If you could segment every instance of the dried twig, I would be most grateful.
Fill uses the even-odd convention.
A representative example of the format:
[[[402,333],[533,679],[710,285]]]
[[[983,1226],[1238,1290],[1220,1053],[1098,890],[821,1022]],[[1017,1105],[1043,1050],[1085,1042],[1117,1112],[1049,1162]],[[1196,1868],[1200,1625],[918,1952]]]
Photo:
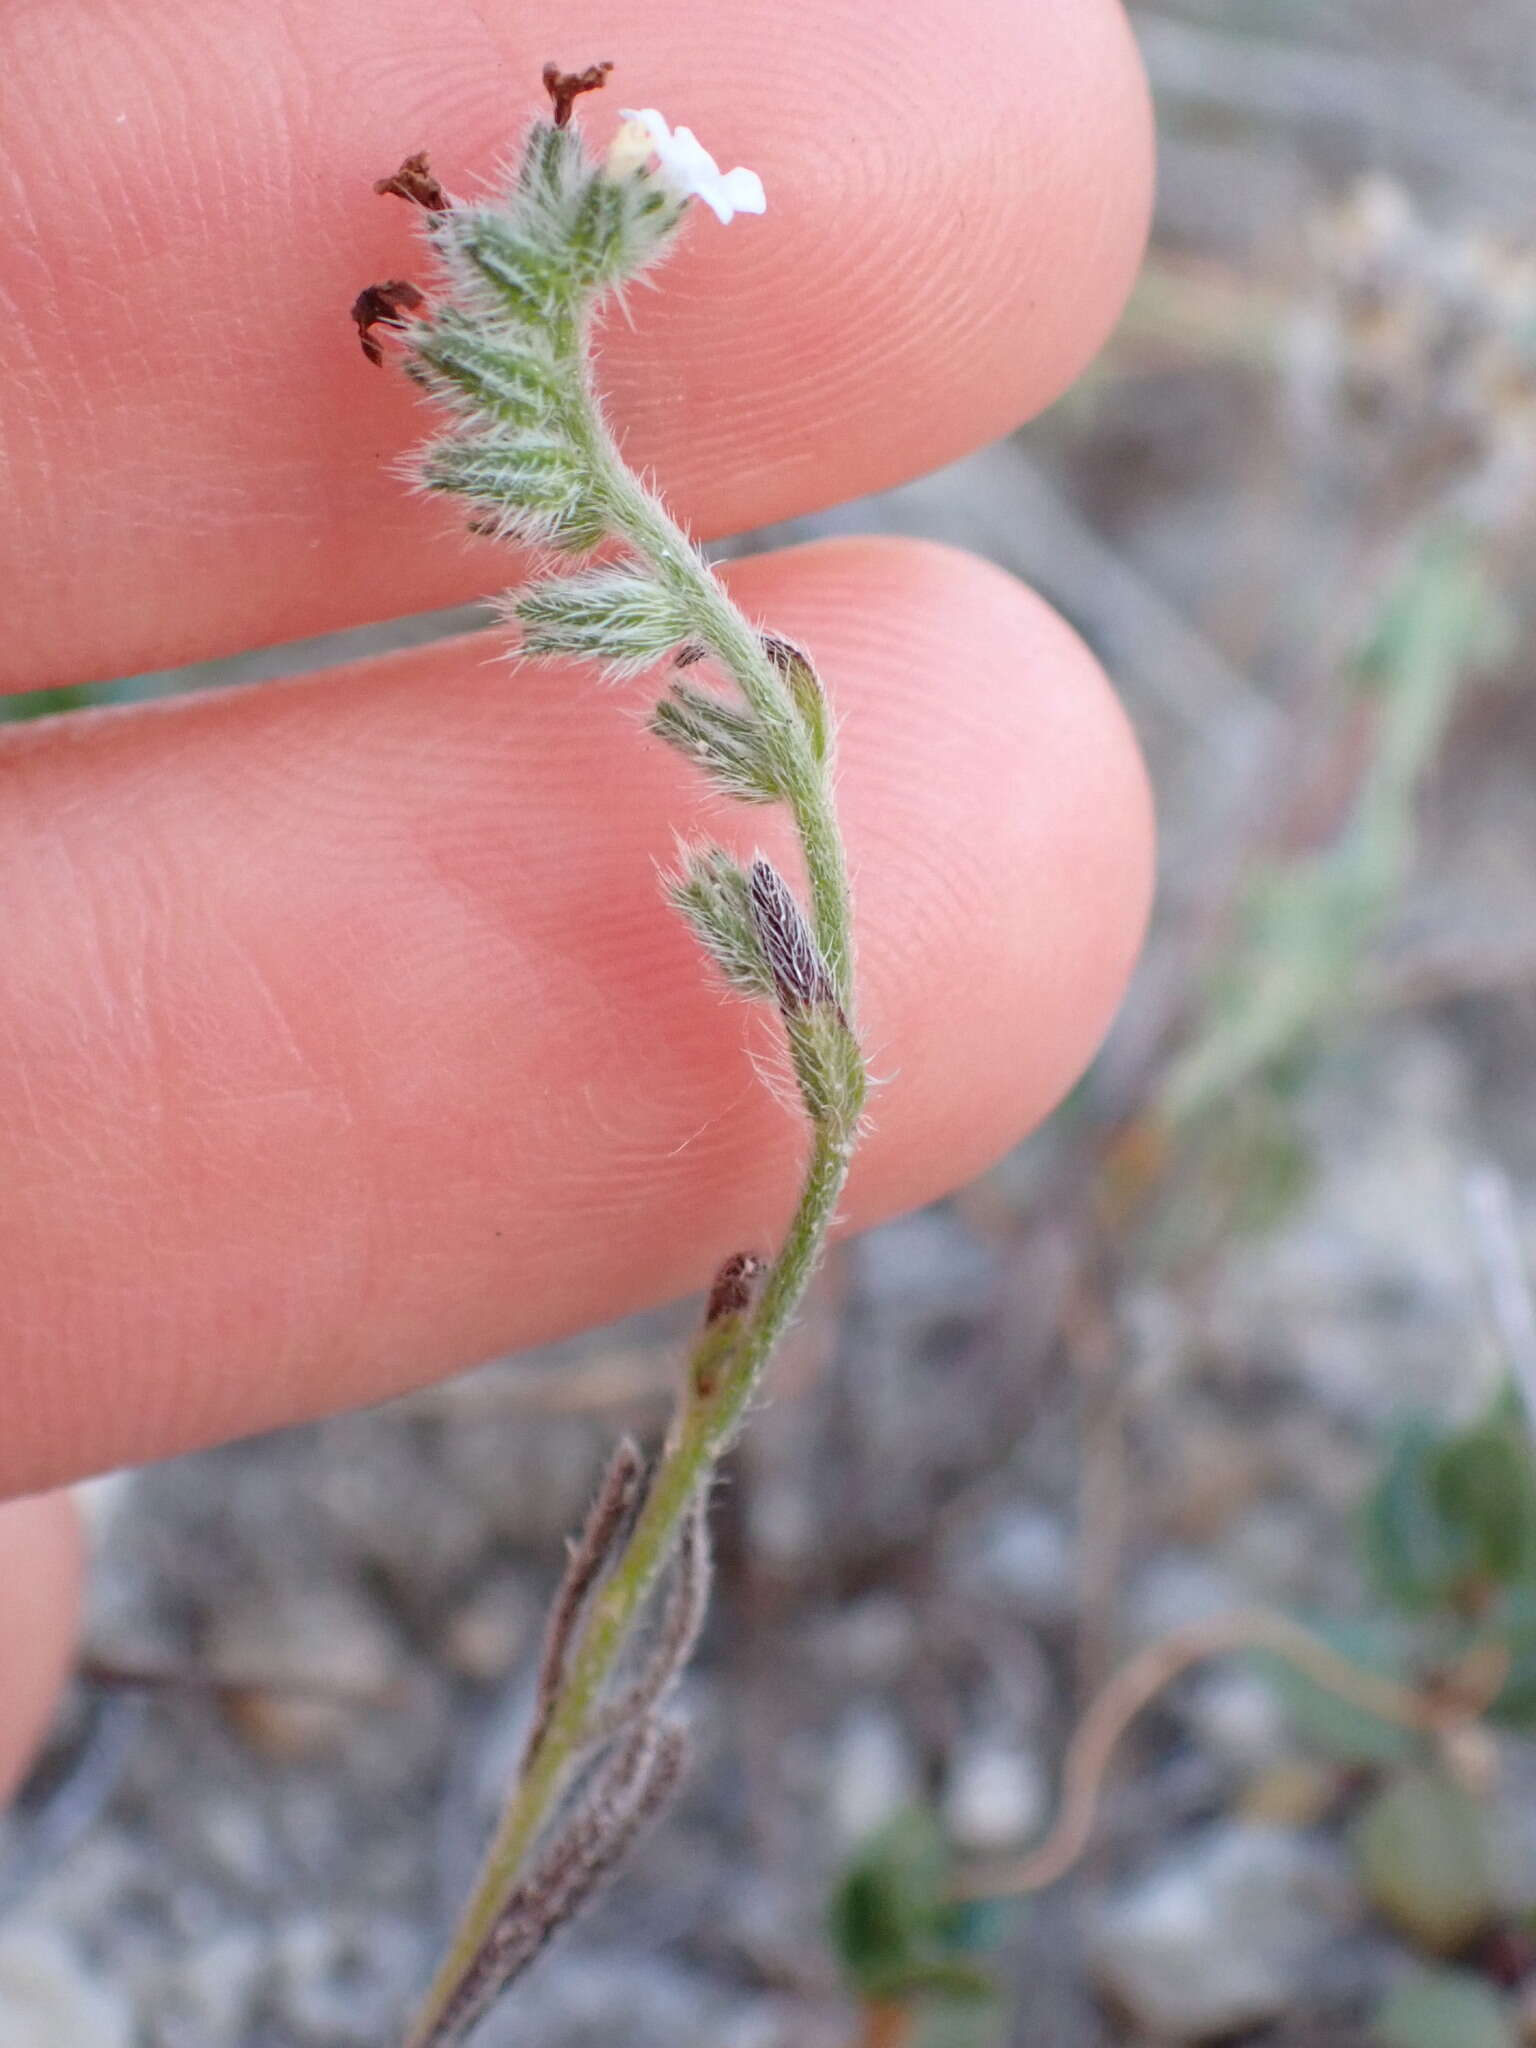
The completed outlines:
[[[583,1529],[572,1550],[552,1606],[537,1685],[535,1711],[523,1754],[522,1770],[526,1771],[540,1749],[566,1676],[569,1653],[592,1590],[611,1559],[638,1502],[644,1463],[633,1441],[625,1437],[614,1451]]]
[[[1505,1680],[1508,1661],[1483,1644],[1440,1684],[1417,1689],[1359,1667],[1297,1623],[1275,1612],[1242,1610],[1189,1625],[1148,1646],[1122,1666],[1097,1695],[1073,1733],[1064,1762],[1060,1811],[1044,1842],[1020,1859],[966,1875],[955,1888],[961,1898],[987,1898],[1038,1891],[1056,1882],[1078,1862],[1090,1841],[1111,1756],[1132,1721],[1174,1680],[1211,1656],[1239,1651],[1264,1651],[1280,1657],[1320,1686],[1377,1718],[1431,1737],[1442,1736],[1480,1717]]]

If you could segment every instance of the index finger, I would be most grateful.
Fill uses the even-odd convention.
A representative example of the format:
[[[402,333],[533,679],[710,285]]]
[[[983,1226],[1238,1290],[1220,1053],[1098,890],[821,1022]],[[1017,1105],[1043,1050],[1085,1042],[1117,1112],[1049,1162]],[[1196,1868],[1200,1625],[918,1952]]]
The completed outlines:
[[[780,0],[271,0],[141,0],[129,11],[61,0],[45,9],[13,9],[0,37],[0,186],[10,224],[0,283],[11,369],[0,411],[0,586],[8,592],[3,684],[23,689],[133,672],[449,603],[508,581],[505,551],[461,538],[438,506],[407,500],[386,465],[421,432],[407,388],[363,364],[346,311],[361,284],[407,273],[419,253],[405,209],[370,190],[407,152],[426,147],[447,187],[465,192],[497,163],[533,107],[542,60],[615,59],[614,102],[659,106],[692,126],[723,159],[760,169],[770,196],[764,219],[691,231],[665,282],[606,334],[601,372],[629,453],[704,536],[741,529],[894,483],[1006,431],[1064,389],[1102,340],[1127,291],[1146,229],[1150,152],[1144,84],[1117,0]],[[581,117],[605,137],[618,109],[590,104]]]

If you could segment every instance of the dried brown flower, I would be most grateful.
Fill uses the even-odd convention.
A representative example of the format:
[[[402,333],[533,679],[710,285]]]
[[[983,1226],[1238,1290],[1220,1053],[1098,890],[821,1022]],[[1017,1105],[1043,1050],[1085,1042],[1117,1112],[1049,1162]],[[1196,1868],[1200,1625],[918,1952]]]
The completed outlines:
[[[575,97],[603,87],[613,67],[612,61],[599,62],[578,73],[563,72],[552,60],[543,67],[543,82],[554,107],[554,126],[564,128],[569,122]]]
[[[430,172],[427,151],[419,151],[405,158],[396,172],[375,182],[373,188],[374,194],[397,196],[430,212],[443,212],[449,209],[450,202],[440,183]]]
[[[351,307],[351,317],[358,327],[361,347],[368,360],[375,365],[383,365],[383,350],[371,331],[378,325],[403,326],[405,317],[424,305],[424,294],[407,280],[391,280],[364,288]]]

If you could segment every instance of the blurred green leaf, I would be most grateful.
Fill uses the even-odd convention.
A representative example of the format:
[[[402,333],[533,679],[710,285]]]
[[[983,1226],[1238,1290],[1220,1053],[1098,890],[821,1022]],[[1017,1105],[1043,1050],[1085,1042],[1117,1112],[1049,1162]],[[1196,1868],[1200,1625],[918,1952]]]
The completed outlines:
[[[888,1986],[935,1959],[939,1932],[946,1910],[951,1861],[938,1819],[926,1809],[914,1809],[895,1816],[853,1855],[834,1891],[829,1914],[829,1931],[834,1950],[852,1984],[865,1995],[884,1996]]]
[[[1507,1590],[1500,1601],[1485,1619],[1486,1634],[1505,1645],[1510,1660],[1504,1683],[1487,1710],[1487,1718],[1504,1726],[1523,1731],[1536,1730],[1536,1586],[1518,1585]]]
[[[865,1995],[881,2000],[900,2001],[932,1998],[955,2004],[994,2003],[997,1996],[997,1986],[991,1974],[980,1966],[962,1961],[936,1957],[899,1967],[886,1974],[878,1974],[864,1985]]]
[[[941,1826],[931,1810],[917,1809],[896,1816],[857,1851],[834,1890],[829,1916],[831,1939],[847,1979],[861,1998],[871,2003],[913,2008],[913,2048],[1001,2048],[1006,2034],[1006,2004],[992,1975],[975,1958],[997,1943],[1017,1915],[1012,1902],[956,1902],[951,1896],[952,1861]]]
[[[1466,1605],[1471,1596],[1522,1580],[1536,1589],[1536,1462],[1524,1416],[1501,1395],[1475,1424],[1447,1430],[1422,1418],[1411,1418],[1398,1429],[1380,1479],[1362,1509],[1362,1541],[1365,1561],[1381,1593],[1407,1611],[1417,1613]]]
[[[1382,2048],[1518,2048],[1519,2036],[1509,2004],[1484,1981],[1463,1971],[1439,1970],[1409,1978],[1394,1988],[1382,2003],[1371,2024],[1372,2039]]]
[[[1277,1695],[1300,1741],[1326,1758],[1344,1764],[1391,1764],[1408,1762],[1417,1753],[1418,1741],[1412,1731],[1378,1716],[1310,1678],[1287,1659],[1255,1652],[1250,1660]],[[1371,1621],[1345,1623],[1307,1618],[1306,1625],[1312,1634],[1362,1670],[1400,1681],[1405,1677],[1406,1661],[1403,1627],[1390,1616]]]
[[[1493,1416],[1445,1442],[1434,1462],[1431,1483],[1437,1507],[1444,1520],[1461,1532],[1477,1571],[1501,1585],[1529,1572],[1536,1553],[1536,1470],[1526,1433]]]
[[[1468,1531],[1446,1512],[1435,1482],[1438,1464],[1449,1437],[1426,1419],[1415,1417],[1401,1424],[1390,1446],[1382,1474],[1363,1506],[1360,1535],[1365,1563],[1381,1594],[1409,1612],[1424,1613],[1448,1603],[1474,1572],[1477,1553]]]
[[[1005,2048],[1009,2032],[1007,2006],[995,1993],[989,2002],[943,2002],[929,2006],[919,2016],[911,2048]]]
[[[1376,1794],[1353,1829],[1352,1843],[1364,1891],[1374,1906],[1412,1939],[1433,1952],[1452,1952],[1484,1925],[1494,1909],[1492,1877],[1482,1811],[1469,1792],[1441,1770],[1427,1768],[1401,1770]]]
[[[940,1935],[946,1953],[963,1956],[989,1953],[1003,1945],[1015,1928],[1024,1904],[1017,1897],[954,1900],[945,1907],[940,1926]]]

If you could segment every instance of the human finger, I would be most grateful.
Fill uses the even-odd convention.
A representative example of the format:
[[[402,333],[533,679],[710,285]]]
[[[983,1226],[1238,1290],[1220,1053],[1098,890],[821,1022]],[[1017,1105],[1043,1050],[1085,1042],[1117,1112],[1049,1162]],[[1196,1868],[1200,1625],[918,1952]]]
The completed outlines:
[[[72,1661],[78,1626],[82,1568],[79,1522],[67,1495],[56,1493],[0,1502],[0,1807],[10,1798],[32,1760]]]
[[[504,668],[475,637],[284,684],[95,714],[0,737],[0,885],[9,924],[0,999],[0,1308],[7,1386],[0,1492],[187,1447],[385,1395],[436,1374],[696,1287],[734,1250],[771,1247],[792,1203],[801,1125],[756,1079],[748,1014],[720,997],[656,881],[680,827],[786,851],[776,812],[719,814],[680,759],[647,739],[622,701],[566,667]],[[1121,991],[1146,913],[1150,832],[1146,785],[1121,713],[1089,654],[1064,622],[1005,574],[957,551],[906,541],[841,541],[745,561],[729,577],[743,605],[814,650],[843,722],[839,797],[853,860],[865,1037],[883,1086],[849,1194],[849,1221],[863,1224],[959,1184],[1012,1144],[1066,1088],[1092,1051]]]
[[[530,108],[545,57],[616,59],[612,101],[669,108],[727,157],[761,169],[771,197],[764,219],[692,228],[657,294],[635,295],[632,327],[610,320],[600,366],[629,454],[703,536],[747,528],[897,482],[997,436],[1059,394],[1096,350],[1130,287],[1148,216],[1151,147],[1145,87],[1118,0],[901,0],[830,8],[813,0],[314,0],[142,0],[129,10],[58,0],[46,9],[11,8],[0,30],[0,180],[9,221],[0,266],[8,371],[0,412],[0,586],[7,594],[0,686],[21,690],[138,672],[457,601],[514,580],[505,555],[401,491],[388,466],[423,430],[405,383],[364,363],[345,312],[361,284],[408,273],[420,252],[406,208],[370,189],[406,152],[426,147],[450,188],[468,189],[497,162]],[[617,120],[616,105],[589,105],[580,116],[600,136]]]

